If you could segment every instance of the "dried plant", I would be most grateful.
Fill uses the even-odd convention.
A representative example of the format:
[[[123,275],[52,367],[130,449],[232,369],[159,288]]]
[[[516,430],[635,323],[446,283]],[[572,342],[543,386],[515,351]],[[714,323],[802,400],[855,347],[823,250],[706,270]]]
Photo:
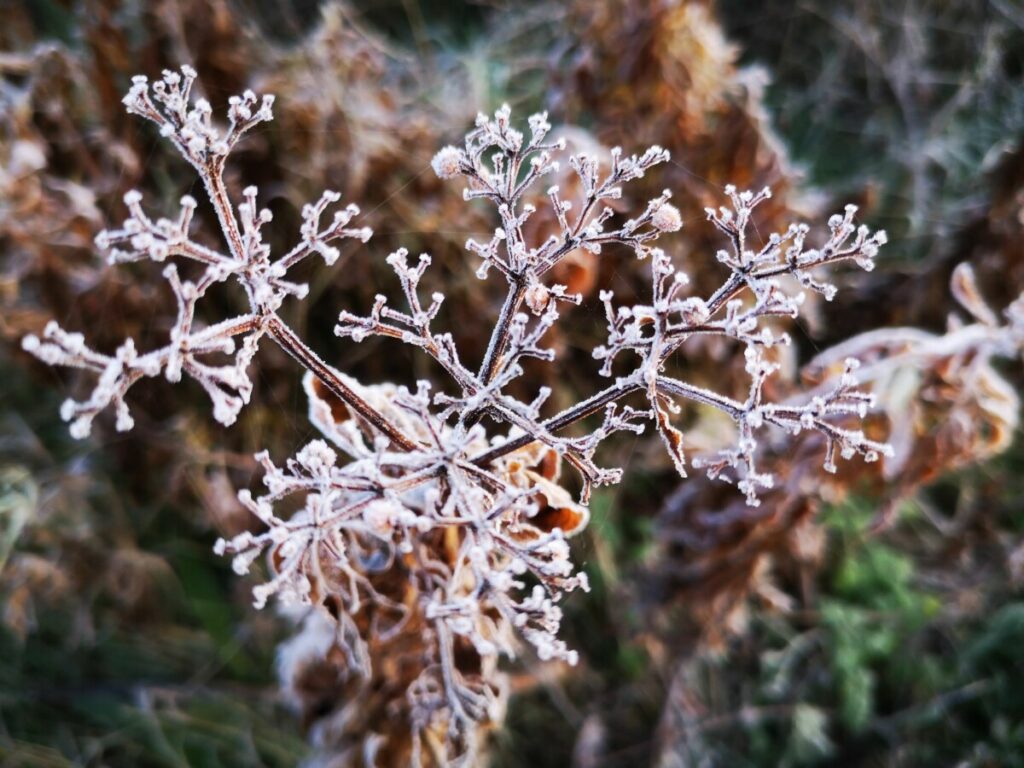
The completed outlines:
[[[779,481],[756,510],[725,497],[709,483],[685,483],[667,498],[659,516],[659,555],[653,571],[662,601],[684,601],[699,623],[703,641],[715,645],[743,623],[748,598],[754,594],[783,609],[793,602],[771,584],[772,563],[780,570],[790,566],[818,568],[822,541],[813,521],[826,503],[838,503],[851,493],[865,495],[877,504],[875,528],[891,523],[900,504],[926,484],[953,470],[988,460],[1009,449],[1019,422],[1020,396],[995,366],[997,360],[1019,358],[1024,348],[1024,293],[1006,307],[1002,316],[983,299],[972,267],[964,262],[953,271],[951,294],[972,323],[951,312],[946,333],[933,333],[917,328],[883,328],[863,333],[822,352],[806,365],[801,374],[820,392],[830,391],[845,374],[845,361],[853,357],[863,362],[857,376],[872,389],[879,406],[870,429],[887,432],[893,451],[883,468],[851,465],[824,484],[814,471],[821,448],[819,436],[809,433],[794,442],[765,449],[765,461]]]
[[[567,538],[587,525],[591,488],[620,481],[622,471],[598,464],[598,446],[617,431],[640,433],[652,421],[680,474],[685,474],[683,435],[672,419],[681,399],[719,410],[736,423],[735,445],[692,462],[711,477],[735,482],[750,506],[773,481],[754,461],[759,436],[771,426],[786,434],[815,433],[825,443],[825,470],[835,471],[837,456],[875,460],[891,450],[850,423],[865,416],[873,397],[856,389],[851,359],[839,379],[804,402],[769,403],[765,385],[777,367],[775,349],[789,340],[774,327],[779,318],[796,318],[805,288],[830,298],[836,290],[817,275],[819,268],[847,260],[869,270],[885,235],[854,224],[855,207],[831,218],[823,245],[807,247],[808,227],[797,224],[752,246],[752,216],[771,193],[726,191],[730,206],[706,211],[729,245],[716,256],[727,277],[707,298],[687,294],[688,279],[654,243],[683,224],[667,190],[628,219],[611,208],[626,186],[669,158],[659,146],[630,157],[613,148],[606,173],[590,154],[570,156],[582,199],[566,201],[555,186],[546,191],[557,227],[546,239],[527,240],[539,180],[557,169],[565,141],[549,142],[546,114],[533,115],[525,134],[513,127],[508,107],[478,119],[461,148],[446,146],[433,157],[437,176],[466,178],[465,200],[494,204],[500,222],[489,241],[467,241],[482,280],[495,271],[508,285],[483,361],[472,367],[460,356],[454,335],[433,329],[445,296],[420,297],[419,285],[431,257],[412,262],[403,248],[386,258],[402,289],[404,309],[379,296],[367,315],[341,311],[335,333],[356,342],[378,335],[423,350],[446,376],[445,384],[365,385],[324,362],[277,314],[286,297],[304,298],[307,287],[288,278],[291,269],[315,254],[329,264],[338,260],[340,238],[370,239],[370,230],[351,226],[359,211],[353,204],[329,214],[340,196],[330,191],[305,207],[298,244],[274,259],[262,234],[271,217],[250,186],[235,204],[224,180],[225,161],[247,130],[271,119],[272,98],[247,92],[229,101],[227,128],[214,125],[210,103],[190,96],[196,73],[187,67],[152,84],[138,76],[124,101],[129,111],[152,121],[200,176],[223,232],[226,253],[201,245],[188,235],[196,201],[186,196],[175,219],[150,219],[135,191],[124,198],[130,214],[122,228],[101,233],[96,242],[111,263],[181,260],[201,269],[198,279],[184,279],[173,262],[162,270],[179,308],[167,345],[144,353],[128,338],[111,356],[89,349],[82,336],[50,323],[41,338],[26,336],[24,348],[49,364],[87,369],[99,378],[88,399],[66,401],[60,412],[78,438],[87,435],[97,414],[112,406],[119,431],[132,428],[126,394],[142,377],[193,378],[209,394],[215,420],[229,426],[252,395],[249,368],[263,338],[276,342],[305,368],[313,423],[324,433],[280,466],[263,452],[265,495],[238,494],[263,528],[216,544],[243,574],[264,554],[272,577],[253,591],[258,608],[276,594],[284,605],[314,606],[343,664],[350,698],[376,691],[385,711],[407,725],[407,741],[390,743],[364,728],[354,738],[351,761],[375,764],[470,762],[480,747],[482,727],[499,719],[506,693],[497,660],[515,656],[523,639],[543,659],[577,660],[559,635],[562,597],[588,582],[573,566]],[[628,250],[651,265],[651,302],[616,308],[610,291],[601,294],[608,321],[608,342],[592,351],[610,385],[558,414],[546,415],[547,387],[524,398],[511,392],[530,358],[551,364],[556,356],[542,341],[560,316],[560,306],[583,300],[549,278],[560,261],[581,250],[600,255],[609,247]],[[689,384],[667,374],[666,364],[688,339],[710,334],[744,347],[750,387],[742,400]],[[199,328],[195,307],[214,285],[239,284],[248,300],[246,313]],[[564,462],[579,475],[580,500],[574,501],[559,468]],[[597,420],[584,431],[564,432],[594,415]]]
[[[888,660],[898,666],[916,654],[931,659],[927,647],[934,631],[957,632],[955,617],[967,613],[982,626],[1001,611],[986,594],[979,571],[993,569],[989,582],[1002,589],[1019,577],[1020,537],[1006,534],[992,520],[1003,509],[1015,509],[1012,499],[1003,503],[1005,476],[996,475],[996,497],[981,494],[960,500],[951,515],[919,493],[917,500],[926,535],[917,530],[914,514],[900,521],[895,511],[927,485],[958,469],[988,461],[1009,449],[1019,426],[1020,396],[1002,364],[1024,354],[1024,293],[999,312],[981,295],[972,265],[962,262],[953,272],[950,292],[962,311],[951,315],[945,333],[906,327],[868,331],[821,353],[803,368],[803,376],[825,389],[839,374],[846,356],[855,355],[864,362],[857,375],[878,397],[879,410],[868,429],[887,429],[894,453],[882,466],[849,465],[823,485],[812,464],[821,447],[813,435],[768,453],[766,460],[780,480],[756,511],[725,497],[709,483],[697,481],[682,485],[663,505],[656,537],[660,548],[652,569],[662,612],[670,602],[676,607],[664,671],[671,681],[657,736],[656,759],[674,761],[681,754],[719,761],[754,750],[749,739],[767,720],[797,723],[803,712],[815,710],[810,690],[821,685],[832,694],[844,688],[839,670],[849,658],[834,652],[831,642],[820,643],[820,634],[830,626],[855,647],[872,648],[871,625],[849,619],[859,607],[877,617],[877,631],[902,633]],[[847,592],[828,583],[851,584],[836,576],[837,525],[856,531],[857,551],[865,565],[899,590],[912,584],[931,600],[935,583],[941,583],[942,608],[929,606],[927,630],[900,615],[900,609],[876,611],[877,604],[857,602],[862,583]],[[893,700],[881,689],[893,679],[855,659],[858,689],[875,718],[892,721]],[[709,691],[740,690],[722,677],[753,677],[744,656],[752,650],[759,658],[757,671],[772,689],[766,706],[748,692],[720,699]],[[892,543],[930,553],[923,566],[904,571],[903,583],[864,551],[899,553],[886,563],[907,563],[910,558]],[[840,693],[841,706],[828,713],[829,734],[851,727],[849,701],[857,696],[846,689]],[[919,738],[900,735],[886,740],[884,750],[920,754]],[[768,643],[756,635],[764,628],[785,640],[786,651],[763,650]],[[812,659],[816,648],[836,655],[824,674]],[[844,521],[823,522],[819,514],[831,505],[844,511]],[[722,640],[740,630],[747,637],[743,643],[726,645]],[[710,675],[704,667],[709,646],[718,652]],[[967,472],[957,482],[969,495],[975,487]],[[935,721],[945,731],[964,712]],[[951,695],[943,682],[935,692],[936,700]],[[860,509],[861,524],[845,518],[846,513]],[[861,600],[878,600],[877,592],[862,591]],[[837,615],[851,622],[836,630]],[[910,599],[906,611],[920,610]]]

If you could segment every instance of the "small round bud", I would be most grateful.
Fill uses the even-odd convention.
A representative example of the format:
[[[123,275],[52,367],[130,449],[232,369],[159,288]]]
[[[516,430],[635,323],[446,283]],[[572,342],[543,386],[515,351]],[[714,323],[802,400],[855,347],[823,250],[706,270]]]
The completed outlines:
[[[539,283],[535,283],[525,290],[524,300],[527,305],[534,313],[539,315],[547,306],[550,299],[550,292],[547,287]]]
[[[673,205],[668,203],[664,203],[652,213],[651,223],[654,228],[662,232],[675,232],[682,228],[682,220],[679,210]]]
[[[394,503],[383,499],[375,499],[367,504],[363,510],[363,519],[372,532],[382,537],[388,537],[394,529],[400,510]]]
[[[441,179],[449,179],[461,174],[461,168],[462,152],[455,147],[448,145],[437,152],[432,160],[431,165],[437,176]]]

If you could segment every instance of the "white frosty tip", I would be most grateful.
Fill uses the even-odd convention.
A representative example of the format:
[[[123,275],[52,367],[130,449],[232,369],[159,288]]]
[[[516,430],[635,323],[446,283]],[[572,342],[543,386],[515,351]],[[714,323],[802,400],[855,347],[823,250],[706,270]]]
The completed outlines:
[[[664,203],[656,209],[652,215],[651,222],[654,228],[662,232],[675,232],[682,228],[682,221],[680,212],[675,206],[669,203]]]
[[[444,147],[436,153],[431,162],[432,167],[437,176],[441,179],[450,179],[460,174],[461,170],[461,163],[463,155],[461,151],[455,147],[450,145]]]

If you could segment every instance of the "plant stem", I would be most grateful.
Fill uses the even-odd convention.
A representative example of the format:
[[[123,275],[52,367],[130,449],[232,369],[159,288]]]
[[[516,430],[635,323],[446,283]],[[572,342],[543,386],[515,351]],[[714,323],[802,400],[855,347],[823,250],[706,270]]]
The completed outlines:
[[[290,355],[304,367],[309,370],[334,394],[353,410],[365,419],[375,428],[390,439],[402,451],[412,451],[417,447],[416,443],[396,427],[352,389],[275,314],[270,314],[264,324],[268,334]]]
[[[509,330],[513,319],[521,306],[526,290],[526,282],[520,278],[510,286],[504,303],[489,342],[485,356],[480,369],[480,378],[484,385],[489,384],[496,374],[508,343]]]
[[[620,382],[603,390],[584,401],[543,422],[542,426],[546,431],[555,432],[592,414],[611,402],[641,389],[643,384],[638,380],[624,383]],[[535,441],[536,437],[530,434],[524,434],[474,457],[471,461],[478,466],[482,466]]]
[[[204,183],[208,196],[216,212],[220,225],[225,236],[232,256],[236,261],[243,262],[245,258],[244,247],[235,214],[224,184],[222,163],[214,161],[201,168],[197,166],[197,170]]]

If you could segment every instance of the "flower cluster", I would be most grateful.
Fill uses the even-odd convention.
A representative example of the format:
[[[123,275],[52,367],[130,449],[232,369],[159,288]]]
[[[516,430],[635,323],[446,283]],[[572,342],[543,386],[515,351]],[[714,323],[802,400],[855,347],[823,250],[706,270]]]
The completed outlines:
[[[260,232],[272,219],[269,209],[258,209],[256,187],[247,187],[237,208],[230,202],[223,177],[224,160],[244,133],[260,122],[271,120],[272,97],[266,96],[254,114],[257,98],[250,92],[230,100],[228,129],[222,133],[211,124],[211,107],[204,99],[189,100],[196,73],[187,66],[180,73],[168,72],[150,88],[145,77],[137,76],[124,102],[129,111],[152,120],[196,170],[211,199],[225,237],[227,253],[219,252],[189,239],[189,229],[197,203],[190,195],[181,198],[181,210],[176,219],[151,219],[142,208],[142,194],[130,190],[123,198],[130,214],[121,229],[100,232],[95,243],[111,265],[148,259],[161,264],[173,256],[203,265],[203,272],[196,281],[182,280],[175,264],[169,263],[162,272],[177,299],[178,313],[167,345],[141,355],[130,338],[110,356],[89,349],[81,334],[70,333],[49,322],[41,338],[28,336],[22,347],[49,364],[91,369],[99,374],[97,384],[87,401],[66,401],[60,412],[77,438],[88,436],[94,417],[111,403],[117,411],[117,430],[126,431],[134,425],[124,398],[131,386],[144,377],[164,375],[169,382],[178,382],[184,373],[198,382],[212,398],[215,420],[230,426],[251,396],[252,384],[247,372],[262,337],[267,333],[283,342],[289,333],[275,313],[286,296],[305,297],[307,286],[286,280],[287,272],[309,255],[319,253],[329,265],[340,253],[331,243],[342,238],[370,239],[371,230],[348,227],[359,211],[353,204],[335,214],[331,222],[321,228],[320,220],[328,205],[338,200],[337,193],[326,191],[317,203],[304,207],[301,239],[288,253],[273,261]],[[195,327],[195,307],[213,285],[234,279],[245,290],[251,311],[200,330]],[[233,357],[229,365],[216,365],[203,361],[219,354]]]
[[[796,225],[753,248],[748,232],[757,205],[770,194],[726,191],[732,206],[707,212],[731,246],[716,255],[727,276],[710,297],[687,294],[688,280],[656,242],[684,225],[667,189],[633,215],[622,214],[624,187],[670,157],[660,146],[632,156],[612,148],[606,167],[588,153],[568,156],[580,199],[563,199],[556,185],[537,196],[536,187],[564,161],[565,141],[550,141],[546,114],[530,116],[526,133],[514,128],[508,106],[479,119],[461,147],[445,146],[431,163],[440,179],[465,178],[464,198],[492,203],[498,220],[490,239],[465,243],[482,280],[496,271],[508,287],[482,360],[474,365],[459,353],[456,337],[435,327],[445,295],[420,296],[420,282],[432,259],[424,253],[413,264],[403,248],[386,257],[403,293],[404,307],[380,294],[367,313],[340,312],[335,334],[355,342],[378,336],[417,348],[437,362],[447,381],[365,385],[320,359],[276,314],[286,297],[304,298],[307,287],[286,279],[290,269],[314,253],[333,264],[339,238],[369,239],[369,230],[349,227],[359,209],[350,205],[321,222],[339,195],[329,192],[304,209],[298,243],[276,259],[261,235],[272,216],[258,207],[255,187],[233,202],[223,179],[224,162],[247,129],[271,118],[272,98],[246,93],[230,101],[226,129],[214,126],[209,103],[191,96],[196,73],[187,67],[152,84],[138,77],[125,100],[129,110],[152,121],[197,171],[223,230],[226,252],[213,251],[188,237],[195,201],[185,197],[177,219],[149,219],[136,192],[126,196],[129,220],[96,240],[111,262],[182,259],[197,262],[205,269],[196,281],[182,280],[172,262],[163,272],[178,302],[178,315],[166,346],[140,354],[130,338],[110,357],[87,348],[82,337],[52,325],[23,346],[47,363],[95,370],[99,380],[87,401],[69,401],[61,411],[77,436],[85,436],[96,414],[113,404],[119,430],[132,427],[124,396],[138,379],[162,374],[173,383],[186,374],[209,392],[217,421],[230,425],[251,395],[250,366],[261,339],[270,338],[304,366],[312,421],[324,435],[279,466],[263,451],[265,495],[238,494],[261,527],[216,544],[242,574],[264,556],[272,574],[253,594],[259,608],[274,594],[285,604],[309,606],[330,618],[348,677],[372,691],[379,667],[402,650],[401,690],[389,706],[409,723],[407,763],[415,765],[438,758],[471,760],[483,726],[500,718],[505,692],[497,661],[517,654],[524,642],[543,659],[578,660],[559,636],[563,595],[588,584],[572,563],[567,539],[587,526],[591,488],[619,482],[623,471],[598,464],[597,448],[615,432],[641,433],[653,423],[680,474],[685,474],[683,435],[673,418],[684,400],[721,410],[737,423],[735,447],[690,462],[714,477],[735,481],[751,505],[772,481],[754,462],[762,430],[813,431],[826,438],[825,469],[834,470],[836,455],[874,460],[889,451],[848,422],[864,416],[872,397],[855,389],[852,361],[834,389],[798,403],[769,403],[764,384],[775,370],[774,347],[789,341],[775,324],[799,313],[803,287],[831,297],[835,288],[821,281],[820,268],[844,260],[869,269],[885,236],[854,225],[854,207],[829,220],[829,237],[820,248],[806,248],[807,227]],[[514,393],[525,360],[556,361],[544,339],[564,311],[584,298],[551,280],[552,269],[580,249],[607,259],[621,249],[649,262],[652,278],[650,303],[616,307],[611,292],[601,293],[608,321],[608,342],[593,351],[610,385],[557,414],[546,408],[551,391],[543,386],[526,400]],[[723,335],[744,348],[751,387],[744,400],[690,385],[669,375],[667,363],[692,336]],[[212,285],[231,280],[245,289],[247,313],[200,328],[195,307]],[[541,203],[552,206],[555,230],[533,243],[526,225]],[[563,465],[574,470],[581,493],[569,493],[576,481],[562,477]]]

